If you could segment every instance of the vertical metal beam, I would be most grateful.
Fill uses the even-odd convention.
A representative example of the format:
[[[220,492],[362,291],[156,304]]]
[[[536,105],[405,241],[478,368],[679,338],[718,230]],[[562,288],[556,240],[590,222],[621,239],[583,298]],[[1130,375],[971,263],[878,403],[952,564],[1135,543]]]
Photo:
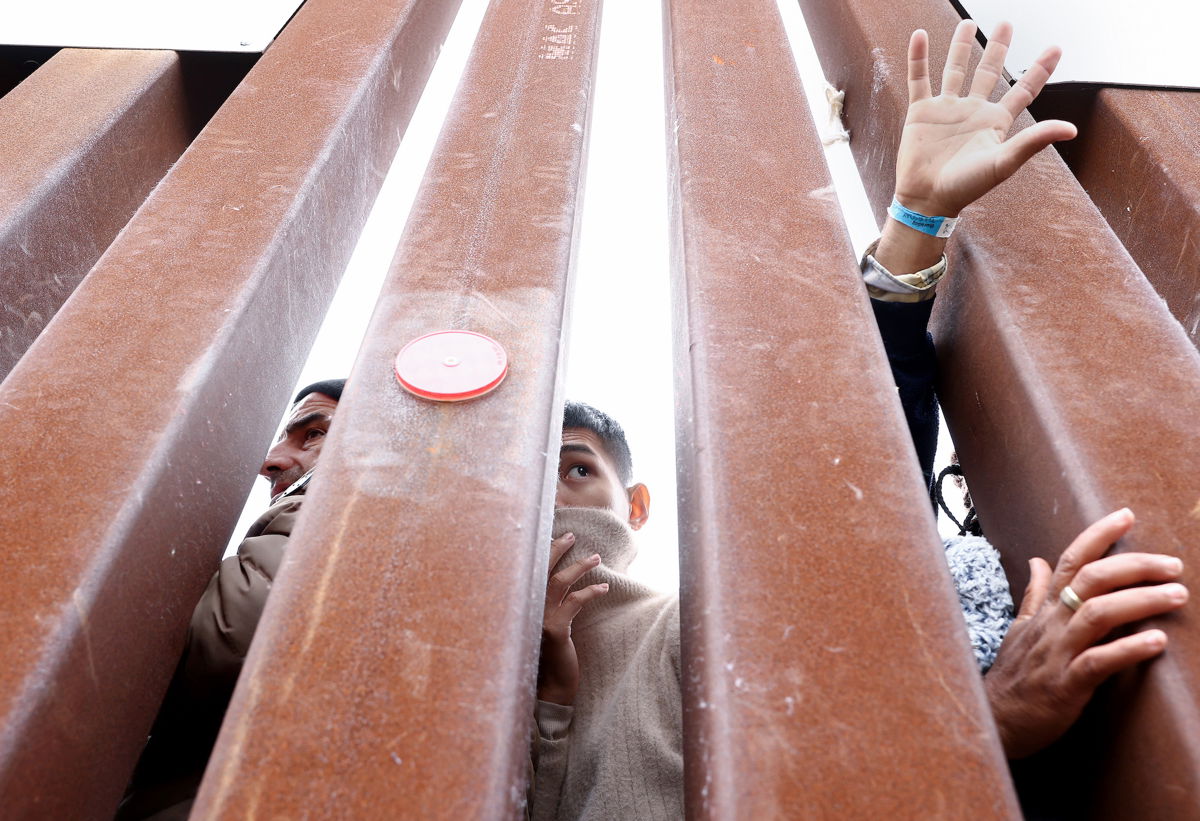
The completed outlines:
[[[175,52],[63,49],[0,101],[0,257],[0,381],[4,378],[170,166],[185,149],[192,136],[179,59]]]
[[[1016,595],[1027,579],[1024,561],[1035,554],[1053,560],[1087,523],[1126,504],[1137,513],[1140,522],[1115,550],[1146,550],[1184,555],[1186,582],[1196,588],[1200,570],[1185,548],[1200,541],[1194,477],[1200,472],[1200,440],[1190,432],[1200,409],[1200,355],[1055,152],[1044,151],[1004,185],[967,210],[950,248],[953,272],[941,287],[934,328],[943,372],[941,400],[987,536],[1002,551]],[[1157,620],[1170,636],[1170,650],[1145,668],[1122,677],[1123,698],[1097,717],[1101,740],[1076,754],[1099,757],[1075,771],[1073,808],[1100,817],[1192,818],[1200,801],[1200,632],[1192,609]],[[882,0],[851,0],[837,4],[800,0],[829,81],[844,90],[854,153],[874,206],[881,215],[892,193],[894,154],[906,101],[904,64],[908,31],[923,26],[932,34],[931,76],[940,77],[942,54],[959,16],[941,0],[918,0],[900,5]],[[1047,766],[1069,768],[1074,762],[1062,756]],[[1032,123],[1024,114],[1017,127]]]
[[[678,404],[686,773],[689,818],[761,819],[801,812],[810,817],[1018,817],[1015,798],[968,643],[909,434],[774,0],[671,0],[666,4],[673,208]]]
[[[1200,346],[1200,92],[1135,89],[1102,89],[1096,94],[1087,120],[1079,123],[1080,135],[1068,158],[1072,169],[1112,228],[1194,342]]]
[[[6,380],[0,393],[0,529],[6,546],[0,553],[0,802],[11,817],[106,818],[119,800],[178,656],[189,612],[215,565],[261,455],[452,19],[457,4],[440,0],[313,0],[307,3],[156,189]]]
[[[322,462],[261,623],[198,798],[194,817],[396,817],[495,818],[516,816],[524,802],[536,663],[561,425],[560,365],[565,306],[575,241],[599,14],[596,0],[497,0],[488,11],[321,458]],[[392,370],[396,353],[410,338],[444,328],[463,328],[491,335],[509,352],[509,375],[491,395],[463,403],[441,404],[415,398],[400,387]]]

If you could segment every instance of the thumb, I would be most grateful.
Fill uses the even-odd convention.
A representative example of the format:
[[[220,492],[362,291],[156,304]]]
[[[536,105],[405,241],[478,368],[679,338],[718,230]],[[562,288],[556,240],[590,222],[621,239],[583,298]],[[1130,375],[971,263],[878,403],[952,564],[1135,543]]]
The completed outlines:
[[[1030,578],[1016,619],[1023,619],[1032,618],[1048,598],[1051,583],[1052,571],[1048,563],[1043,558],[1034,558],[1029,561]]]
[[[1014,173],[1029,159],[1044,148],[1056,141],[1072,139],[1077,135],[1077,129],[1073,124],[1060,120],[1046,120],[1026,128],[1015,134],[1002,145],[1001,152],[997,162],[997,171],[1000,179],[1006,179]]]

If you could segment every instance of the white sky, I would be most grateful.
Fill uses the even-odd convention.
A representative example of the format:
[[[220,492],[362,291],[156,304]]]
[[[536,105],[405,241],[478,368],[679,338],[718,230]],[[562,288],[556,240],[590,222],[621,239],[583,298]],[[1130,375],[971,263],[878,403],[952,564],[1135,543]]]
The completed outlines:
[[[1135,2],[1100,0],[960,0],[970,16],[987,32],[998,22],[1009,21],[1021,36],[1015,39],[1007,55],[1006,68],[1015,77],[1030,67],[1049,42],[1062,47],[1063,55],[1054,75],[1054,81],[1200,88],[1200,61],[1196,57],[1194,38],[1200,26],[1200,4],[1195,0],[1139,0]]]
[[[633,452],[636,478],[649,486],[652,496],[651,519],[639,534],[640,552],[629,573],[658,589],[677,590],[678,576],[667,195],[661,6],[657,2],[610,0],[603,9],[600,59],[594,103],[567,369],[567,396],[593,404],[611,414],[624,426]],[[464,1],[297,385],[348,374],[486,6],[486,0]],[[828,146],[826,153],[855,248],[860,251],[877,236],[877,229],[846,142]],[[795,0],[780,0],[780,12],[793,47],[817,128],[823,132],[829,116],[824,92],[825,82]],[[228,549],[232,551],[251,522],[269,503],[265,482],[256,483]]]
[[[303,0],[205,0],[198,2],[187,0],[40,0],[36,4],[20,0],[0,0],[0,42],[11,44],[137,49],[160,49],[262,53]]]

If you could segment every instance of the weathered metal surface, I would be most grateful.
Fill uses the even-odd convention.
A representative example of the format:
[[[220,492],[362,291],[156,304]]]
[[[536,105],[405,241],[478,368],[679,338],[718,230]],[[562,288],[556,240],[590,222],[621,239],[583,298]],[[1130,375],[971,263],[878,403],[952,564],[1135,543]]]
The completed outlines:
[[[560,364],[563,317],[575,237],[598,22],[597,1],[499,0],[489,9],[342,402],[300,523],[268,605],[200,792],[194,817],[502,818],[520,815],[529,752],[534,682],[561,426]],[[463,403],[437,403],[411,396],[397,383],[392,362],[403,345],[426,332],[457,327],[487,334],[501,343],[509,356],[509,375],[492,394]]]
[[[214,567],[276,421],[456,9],[445,0],[311,0],[170,171],[9,376],[0,393],[0,535],[0,802],[7,818],[111,818],[178,657],[190,610]]]
[[[1068,159],[1074,173],[1137,263],[1194,342],[1200,345],[1200,92],[1135,89],[1103,89],[1096,93],[1088,118],[1079,123],[1080,135]]]
[[[1116,550],[1146,550],[1183,555],[1186,582],[1195,589],[1200,568],[1186,548],[1200,541],[1196,477],[1200,472],[1200,441],[1190,432],[1200,408],[1200,355],[1056,153],[1045,150],[1001,187],[967,210],[950,246],[951,270],[933,317],[943,375],[942,403],[987,536],[1001,550],[1017,598],[1026,583],[1025,559],[1040,555],[1053,561],[1084,525],[1121,506],[1131,506],[1140,522]],[[1156,622],[1167,631],[1171,645],[1163,657],[1122,678],[1123,698],[1095,718],[1101,723],[1095,744],[1046,761],[1059,772],[1084,764],[1055,784],[1061,796],[1067,782],[1073,811],[1103,817],[1192,818],[1200,801],[1200,635],[1193,610],[1187,608]],[[881,216],[892,194],[894,154],[906,101],[904,64],[909,30],[927,27],[932,40],[930,76],[941,75],[940,57],[959,17],[940,0],[919,0],[899,6],[883,0],[857,0],[836,4],[801,0],[829,81],[844,90],[853,149],[873,206]]]
[[[1016,801],[969,647],[904,417],[774,2],[674,0],[668,5],[668,131],[672,138],[682,597],[688,816],[693,818],[1018,817]]]
[[[175,52],[63,49],[0,102],[0,258],[0,381],[4,378],[192,138],[179,59]]]

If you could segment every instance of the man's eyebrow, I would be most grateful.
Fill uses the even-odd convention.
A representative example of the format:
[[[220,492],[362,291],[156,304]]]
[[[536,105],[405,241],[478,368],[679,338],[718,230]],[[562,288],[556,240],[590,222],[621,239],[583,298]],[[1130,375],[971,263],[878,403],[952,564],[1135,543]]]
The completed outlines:
[[[308,414],[300,418],[289,423],[285,429],[285,435],[290,434],[311,424],[318,421],[322,421],[329,422],[332,418],[324,412],[317,411]]]
[[[569,452],[575,452],[587,454],[595,457],[597,455],[593,449],[585,445],[571,444],[563,444],[560,449],[560,455]]]

